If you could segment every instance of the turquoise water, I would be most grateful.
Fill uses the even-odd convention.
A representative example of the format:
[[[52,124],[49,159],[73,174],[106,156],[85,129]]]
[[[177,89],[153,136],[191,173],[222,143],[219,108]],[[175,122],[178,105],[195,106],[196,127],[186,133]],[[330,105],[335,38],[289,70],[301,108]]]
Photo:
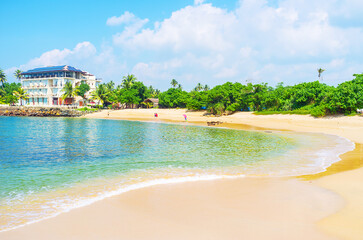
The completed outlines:
[[[353,146],[347,140],[329,136],[304,134],[251,132],[246,131],[185,125],[123,121],[88,119],[0,117],[0,214],[2,218],[0,224],[0,231],[41,219],[106,196],[112,193],[117,193],[136,185],[160,179],[167,181],[171,179],[187,177],[196,179],[208,176],[288,176],[321,171],[337,159],[338,154],[349,150]]]

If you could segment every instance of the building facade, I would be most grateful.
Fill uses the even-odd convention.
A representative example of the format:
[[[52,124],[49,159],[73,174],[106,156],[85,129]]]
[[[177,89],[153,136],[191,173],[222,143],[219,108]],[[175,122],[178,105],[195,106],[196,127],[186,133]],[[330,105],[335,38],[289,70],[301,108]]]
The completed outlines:
[[[32,69],[22,73],[21,76],[21,80],[22,88],[27,91],[29,99],[26,100],[23,105],[38,106],[62,106],[67,105],[80,106],[84,105],[82,98],[78,96],[73,98],[62,99],[63,92],[63,88],[67,82],[71,82],[74,88],[84,82],[90,86],[90,90],[86,93],[86,97],[89,98],[91,92],[95,90],[98,85],[100,84],[101,80],[96,78],[94,75],[67,65],[55,66]]]

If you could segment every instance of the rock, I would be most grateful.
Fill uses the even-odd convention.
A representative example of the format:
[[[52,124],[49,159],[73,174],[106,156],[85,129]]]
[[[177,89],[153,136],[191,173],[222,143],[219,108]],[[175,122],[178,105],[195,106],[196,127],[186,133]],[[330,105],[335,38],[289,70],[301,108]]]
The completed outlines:
[[[44,107],[12,106],[0,106],[0,116],[27,116],[48,117],[78,117],[86,114],[88,113],[80,111],[73,109],[62,108],[50,107]]]

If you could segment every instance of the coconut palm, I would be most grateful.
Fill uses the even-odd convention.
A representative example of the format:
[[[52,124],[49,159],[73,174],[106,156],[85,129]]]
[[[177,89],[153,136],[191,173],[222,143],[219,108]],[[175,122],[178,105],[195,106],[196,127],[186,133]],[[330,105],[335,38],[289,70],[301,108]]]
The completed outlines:
[[[326,70],[325,69],[319,68],[318,70],[317,68],[319,80],[321,79],[321,77],[322,73]]]
[[[63,88],[62,91],[64,92],[62,96],[62,100],[65,100],[67,98],[71,98],[73,99],[76,95],[77,91],[76,90],[73,86],[71,82],[66,82],[66,83]]]
[[[0,81],[2,85],[3,90],[4,88],[4,83],[7,82],[5,73],[4,73],[2,69],[0,69]]]
[[[105,88],[103,84],[100,84],[96,89],[96,90],[91,93],[91,99],[93,100],[97,100],[98,102],[98,106],[101,102],[102,106],[103,106],[104,103],[107,99],[109,93],[106,88]]]
[[[19,69],[18,69],[14,72],[14,76],[18,79],[19,82],[21,78],[21,74],[23,72]]]
[[[174,79],[173,78],[170,84],[173,86],[174,89],[177,85],[178,87],[178,82]]]
[[[149,86],[150,97],[151,96],[153,98],[157,97],[158,93],[157,95],[157,89],[155,89],[151,86]]]
[[[114,89],[115,84],[112,80],[106,84],[106,86],[109,91],[113,91]]]
[[[19,99],[20,99],[20,102],[22,106],[22,102],[21,100],[25,100],[29,98],[26,90],[25,90],[21,88],[17,89],[19,90],[13,92],[13,95],[17,97]]]
[[[207,85],[205,85],[203,89],[205,91],[209,91],[210,89],[211,88]]]
[[[125,76],[124,76],[122,80],[122,86],[127,89],[130,89],[133,84],[134,84],[137,79],[133,74]]]
[[[203,87],[201,83],[198,83],[196,87],[193,89],[196,91],[200,91],[204,88]]]
[[[179,83],[177,89],[182,90],[182,85],[180,84]]]

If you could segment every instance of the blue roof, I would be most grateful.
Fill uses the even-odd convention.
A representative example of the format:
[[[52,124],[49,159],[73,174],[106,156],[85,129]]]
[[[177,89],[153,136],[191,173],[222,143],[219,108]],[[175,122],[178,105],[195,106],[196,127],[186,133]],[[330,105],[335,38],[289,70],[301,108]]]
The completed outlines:
[[[84,72],[71,66],[65,65],[61,65],[63,66],[54,66],[38,68],[32,69],[22,73],[22,75],[27,74],[37,73],[54,72],[64,71],[71,72]]]

